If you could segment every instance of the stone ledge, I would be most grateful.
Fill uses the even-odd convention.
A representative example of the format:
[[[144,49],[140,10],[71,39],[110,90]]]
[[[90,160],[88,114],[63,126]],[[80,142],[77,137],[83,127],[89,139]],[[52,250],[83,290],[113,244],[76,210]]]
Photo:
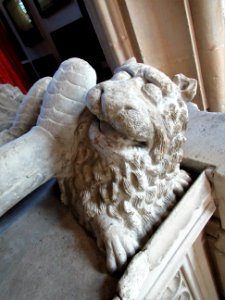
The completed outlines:
[[[202,111],[198,110],[197,106],[188,102],[189,120],[188,126],[186,134],[187,140],[184,147],[184,159],[183,164],[187,166],[191,164],[195,169],[201,169],[209,166],[213,166],[217,167],[218,171],[225,173],[225,113],[214,113]]]

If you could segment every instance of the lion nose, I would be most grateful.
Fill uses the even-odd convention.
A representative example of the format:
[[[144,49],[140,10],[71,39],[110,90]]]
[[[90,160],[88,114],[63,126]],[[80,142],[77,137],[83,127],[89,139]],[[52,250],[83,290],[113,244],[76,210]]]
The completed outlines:
[[[94,88],[90,89],[86,97],[86,104],[88,108],[93,114],[98,115],[101,113],[101,101],[102,87],[100,85],[96,85]]]

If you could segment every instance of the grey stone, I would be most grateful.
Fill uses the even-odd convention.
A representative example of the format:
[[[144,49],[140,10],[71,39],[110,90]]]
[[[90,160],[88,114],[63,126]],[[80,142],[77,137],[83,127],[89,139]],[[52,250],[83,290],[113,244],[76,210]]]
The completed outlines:
[[[48,299],[49,300],[74,299],[78,300],[103,299],[112,299],[115,294],[117,279],[104,273],[105,257],[101,255],[93,238],[87,235],[83,228],[75,221],[73,217],[63,204],[60,203],[58,198],[54,192],[53,182],[49,183],[34,193],[26,199],[28,207],[22,208],[22,213],[18,213],[18,207],[14,213],[14,219],[12,224],[7,224],[3,227],[3,220],[0,224],[0,230],[5,229],[0,235],[0,290],[1,300],[25,300],[29,299],[38,300]],[[4,222],[11,217],[5,215]]]

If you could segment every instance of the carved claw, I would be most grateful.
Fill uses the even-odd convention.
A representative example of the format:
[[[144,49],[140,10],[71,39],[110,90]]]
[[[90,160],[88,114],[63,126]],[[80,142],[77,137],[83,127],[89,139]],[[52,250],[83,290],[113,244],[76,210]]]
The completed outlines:
[[[174,185],[174,190],[175,194],[180,195],[185,192],[183,191],[188,187],[191,182],[192,181],[190,175],[189,177],[188,173],[182,170],[180,170],[179,174],[176,178],[176,181]]]
[[[137,241],[134,237],[128,235],[125,231],[121,230],[121,228],[112,226],[108,230],[105,234],[104,239],[105,239],[106,257],[106,262],[107,268],[110,272],[114,272],[119,269],[123,268],[124,266],[127,262],[128,257],[134,255],[139,246],[138,242]]]
[[[185,181],[186,181],[189,185],[192,180],[188,173],[186,171],[182,170],[180,170],[179,174],[179,178]]]
[[[108,223],[105,218],[103,227],[95,228],[101,231],[97,238],[98,246],[105,251],[106,255],[106,264],[108,271],[112,273],[123,268],[126,265],[128,258],[135,254],[135,253],[139,247],[139,243],[136,236],[127,229],[118,221],[116,225],[117,221],[113,220],[113,222]],[[100,225],[102,226],[102,221]],[[107,223],[107,227],[105,226]]]

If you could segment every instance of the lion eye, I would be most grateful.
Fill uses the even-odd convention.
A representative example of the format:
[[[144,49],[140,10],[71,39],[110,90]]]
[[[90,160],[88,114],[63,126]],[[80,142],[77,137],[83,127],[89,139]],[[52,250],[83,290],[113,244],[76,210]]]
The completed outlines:
[[[133,110],[134,108],[133,107],[129,105],[125,105],[124,109],[127,110]]]

